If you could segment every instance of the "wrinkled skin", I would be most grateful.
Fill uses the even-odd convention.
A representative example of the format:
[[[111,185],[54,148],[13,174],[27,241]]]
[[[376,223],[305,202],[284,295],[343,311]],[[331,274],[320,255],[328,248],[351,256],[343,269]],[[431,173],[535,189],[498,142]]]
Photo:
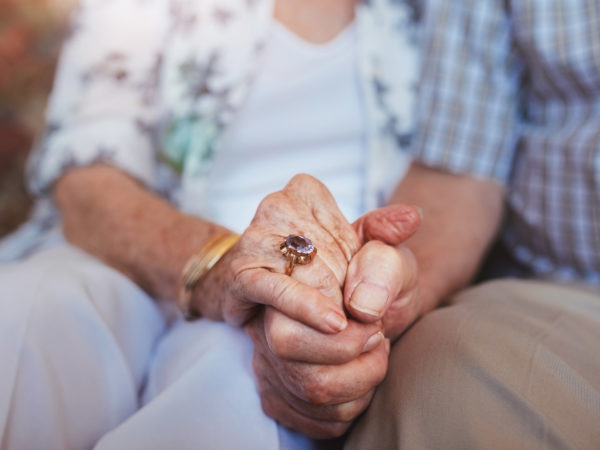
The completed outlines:
[[[260,305],[272,306],[287,316],[325,333],[340,332],[347,324],[343,309],[343,297],[340,287],[344,281],[348,264],[360,247],[360,242],[353,228],[341,214],[333,198],[324,185],[308,175],[300,175],[293,178],[283,190],[269,195],[262,201],[252,222],[238,241],[209,273],[196,291],[195,305],[205,317],[220,318],[235,326],[243,325],[258,312]],[[280,245],[288,234],[299,234],[309,237],[318,249],[317,255],[309,265],[296,265],[292,277],[284,275],[286,262],[279,249]],[[216,299],[214,303],[206,303],[211,297]]]
[[[397,205],[370,212],[352,224],[346,221],[326,187],[309,175],[297,175],[283,190],[267,196],[259,207],[253,221],[237,243],[213,269],[196,292],[203,292],[202,298],[195,298],[195,305],[205,317],[224,318],[228,323],[238,326],[244,324],[255,345],[253,362],[264,411],[282,424],[316,438],[328,438],[342,435],[369,403],[375,388],[386,376],[390,337],[395,338],[421,314],[417,292],[417,273],[415,259],[409,251],[399,245],[417,229],[420,219],[415,208]],[[278,247],[289,233],[309,236],[319,251],[311,264],[295,267],[291,276],[284,275],[286,262]],[[221,302],[205,303],[210,298],[218,298]]]
[[[505,192],[496,182],[453,175],[413,164],[391,198],[425,206],[428,218],[422,225],[416,208],[396,205],[369,212],[350,226],[341,215],[326,188],[311,176],[298,175],[280,192],[268,196],[261,205],[253,222],[241,239],[209,273],[195,291],[194,306],[206,316],[245,327],[255,342],[255,367],[264,410],[278,421],[314,437],[339,436],[368,402],[368,386],[376,386],[380,375],[385,373],[386,363],[370,353],[382,351],[379,330],[383,321],[385,335],[393,341],[422,314],[435,309],[444,298],[469,282],[477,273],[481,261],[501,226]],[[229,231],[219,225],[180,212],[125,174],[109,166],[97,165],[69,171],[56,183],[53,194],[62,214],[64,235],[71,242],[125,274],[155,298],[177,300],[177,284],[186,261],[212,237]],[[319,252],[312,264],[296,267],[291,277],[283,275],[286,263],[277,247],[289,233],[305,234],[315,242]],[[419,233],[403,243],[419,226]],[[446,198],[456,200],[449,209]],[[420,263],[417,277],[416,260]]]

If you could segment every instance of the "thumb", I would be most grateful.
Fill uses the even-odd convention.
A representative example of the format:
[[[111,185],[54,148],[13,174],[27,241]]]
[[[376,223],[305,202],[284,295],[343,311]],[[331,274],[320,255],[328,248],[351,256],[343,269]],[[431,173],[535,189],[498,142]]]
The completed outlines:
[[[421,222],[421,210],[415,207],[400,204],[396,204],[368,212],[354,222],[353,226],[362,244],[372,240],[378,240],[393,246],[399,245],[415,233]]]

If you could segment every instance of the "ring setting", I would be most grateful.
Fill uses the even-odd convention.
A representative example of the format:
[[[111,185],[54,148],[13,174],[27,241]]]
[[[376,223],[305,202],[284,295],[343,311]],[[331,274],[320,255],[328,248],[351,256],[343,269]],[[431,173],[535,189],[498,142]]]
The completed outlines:
[[[280,251],[287,260],[286,271],[286,275],[291,275],[295,265],[302,265],[310,263],[313,259],[317,252],[317,250],[311,240],[303,236],[297,235],[289,235],[280,246]]]

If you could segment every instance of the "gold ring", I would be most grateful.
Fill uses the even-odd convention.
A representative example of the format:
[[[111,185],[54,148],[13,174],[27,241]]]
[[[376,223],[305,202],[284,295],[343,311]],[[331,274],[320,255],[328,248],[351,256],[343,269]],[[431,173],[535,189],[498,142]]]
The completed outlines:
[[[299,235],[289,235],[280,246],[280,250],[281,252],[287,260],[286,271],[286,275],[291,275],[295,265],[297,264],[302,265],[310,263],[318,251],[310,239]]]

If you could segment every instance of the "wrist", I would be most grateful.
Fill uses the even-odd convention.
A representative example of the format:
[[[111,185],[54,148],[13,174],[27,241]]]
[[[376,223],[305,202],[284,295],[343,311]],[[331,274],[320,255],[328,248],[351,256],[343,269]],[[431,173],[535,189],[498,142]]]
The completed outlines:
[[[190,257],[183,267],[178,285],[178,295],[177,304],[187,320],[193,320],[202,317],[204,308],[195,299],[195,293],[199,287],[216,265],[235,244],[239,240],[240,235],[225,231],[215,235],[203,245],[201,249]],[[209,314],[210,317],[215,314]]]

